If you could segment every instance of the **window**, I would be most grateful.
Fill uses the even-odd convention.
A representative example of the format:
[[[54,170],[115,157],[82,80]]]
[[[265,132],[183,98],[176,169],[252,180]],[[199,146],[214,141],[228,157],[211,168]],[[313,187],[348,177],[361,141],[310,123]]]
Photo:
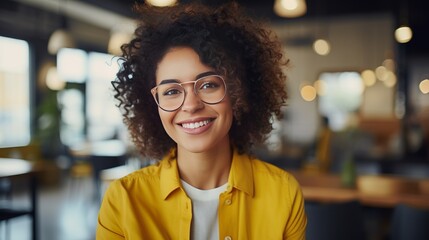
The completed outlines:
[[[122,135],[124,128],[121,114],[114,101],[111,81],[115,79],[119,66],[114,56],[108,54],[92,52],[88,53],[79,49],[61,49],[57,57],[58,74],[63,80],[67,82],[66,88],[59,92],[59,97],[61,108],[61,141],[65,144],[70,146],[81,143],[86,140],[94,141],[111,139]]]
[[[29,58],[29,46],[26,41],[4,37],[0,37],[0,125],[0,147],[6,147],[21,146],[29,144],[31,139],[30,128],[30,82],[29,71],[30,67]]]
[[[91,52],[89,55],[89,74],[86,88],[87,100],[87,104],[86,108],[88,125],[88,139],[93,141],[110,139],[120,134],[123,129],[122,117],[119,110],[116,106],[113,96],[113,91],[111,81],[114,80],[119,69],[119,66],[115,58],[111,55],[100,53]]]
[[[321,74],[319,78],[324,84],[324,94],[319,97],[319,110],[322,115],[328,117],[331,129],[336,130],[340,130],[346,127],[349,115],[359,109],[363,100],[363,96],[364,86],[361,77],[359,73],[350,71],[351,72],[325,72]]]
[[[66,88],[57,93],[61,108],[61,120],[60,135],[62,143],[69,146],[75,145],[85,141],[85,127],[84,104],[85,99],[84,92],[84,85],[87,79],[87,73],[88,57],[86,52],[79,49],[64,48],[59,50],[57,57],[57,62],[58,76],[67,83]]]

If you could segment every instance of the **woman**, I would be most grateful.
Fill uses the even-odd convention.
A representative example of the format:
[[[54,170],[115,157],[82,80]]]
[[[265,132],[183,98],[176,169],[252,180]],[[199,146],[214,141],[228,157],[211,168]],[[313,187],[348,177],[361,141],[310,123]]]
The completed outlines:
[[[193,3],[161,9],[149,6],[141,6],[136,9],[141,16],[134,40],[122,47],[123,53],[122,67],[113,83],[127,125],[136,146],[144,156],[161,159],[156,165],[144,168],[112,183],[106,193],[100,210],[96,239],[305,239],[306,219],[301,191],[295,179],[285,171],[250,156],[250,149],[255,144],[262,143],[272,129],[271,122],[273,115],[279,116],[286,99],[285,78],[281,68],[288,64],[282,53],[281,45],[271,33],[244,15],[235,3],[213,8]]]

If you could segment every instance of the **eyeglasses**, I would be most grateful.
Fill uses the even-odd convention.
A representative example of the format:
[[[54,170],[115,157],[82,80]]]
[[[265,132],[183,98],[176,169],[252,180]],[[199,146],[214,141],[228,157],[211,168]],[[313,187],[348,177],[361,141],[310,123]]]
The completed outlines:
[[[200,78],[194,81],[189,81],[180,83],[175,80],[165,80],[150,90],[157,104],[162,110],[170,112],[174,111],[180,108],[183,104],[187,93],[183,85],[188,84],[194,84],[194,92],[201,100],[203,102],[210,105],[219,103],[223,100],[226,94],[226,85],[224,80],[222,76],[216,75],[209,75]]]

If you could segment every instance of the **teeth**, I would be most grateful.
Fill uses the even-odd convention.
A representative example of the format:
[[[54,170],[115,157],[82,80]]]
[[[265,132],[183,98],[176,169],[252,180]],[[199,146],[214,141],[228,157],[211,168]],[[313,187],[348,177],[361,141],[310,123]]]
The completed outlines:
[[[189,129],[195,129],[206,125],[211,121],[207,120],[202,121],[193,123],[186,123],[182,124],[182,127]]]

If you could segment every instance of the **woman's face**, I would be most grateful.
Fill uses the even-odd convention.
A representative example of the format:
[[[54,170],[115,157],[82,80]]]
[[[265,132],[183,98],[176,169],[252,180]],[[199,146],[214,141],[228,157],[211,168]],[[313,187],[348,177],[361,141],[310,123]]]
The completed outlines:
[[[185,151],[197,153],[206,152],[213,150],[221,151],[221,146],[225,146],[229,147],[229,131],[231,127],[233,119],[233,114],[230,99],[227,94],[220,103],[211,105],[204,103],[193,91],[193,84],[184,84],[186,96],[182,106],[178,109],[172,112],[168,112],[158,108],[160,117],[164,128],[169,136],[177,143],[179,151]],[[181,83],[195,80],[204,73],[214,72],[214,69],[203,64],[198,55],[193,49],[186,47],[176,47],[169,50],[161,60],[158,65],[156,76],[156,85],[173,80]]]

